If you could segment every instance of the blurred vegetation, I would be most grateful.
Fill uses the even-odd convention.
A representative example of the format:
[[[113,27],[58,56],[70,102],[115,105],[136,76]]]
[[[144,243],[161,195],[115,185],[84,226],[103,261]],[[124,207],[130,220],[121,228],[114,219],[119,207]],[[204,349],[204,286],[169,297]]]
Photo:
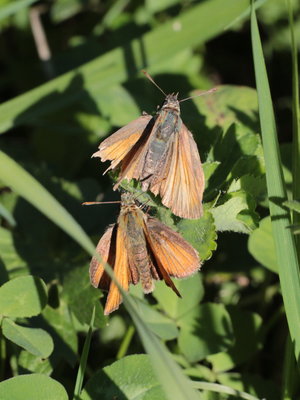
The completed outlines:
[[[0,67],[1,73],[0,148],[41,183],[71,214],[96,243],[108,224],[116,222],[119,206],[80,207],[83,201],[119,199],[119,194],[112,191],[112,176],[101,176],[107,166],[90,157],[101,140],[145,111],[153,113],[163,100],[161,94],[139,71],[146,68],[166,93],[179,91],[180,99],[212,87],[219,88],[216,93],[182,103],[182,119],[192,132],[198,145],[206,177],[203,218],[196,221],[177,219],[151,196],[152,213],[181,233],[198,251],[204,263],[200,273],[186,280],[175,281],[184,299],[178,299],[162,282],[158,282],[152,295],[144,297],[139,286],[130,289],[149,328],[167,345],[173,357],[193,381],[217,383],[248,394],[250,398],[280,399],[287,367],[284,363],[288,333],[278,277],[278,265],[271,229],[251,46],[248,1],[228,0],[226,5],[220,0],[107,0],[15,0],[0,0]],[[94,327],[81,399],[165,399],[165,395],[124,305],[108,318],[104,316],[100,298],[106,295],[90,286],[88,273],[89,257],[73,240],[8,186],[0,181],[0,284],[1,343],[0,348],[0,399],[18,399],[36,384],[57,399],[65,399],[73,393],[79,361],[95,304],[96,308]],[[292,187],[291,141],[292,137],[291,56],[290,33],[285,2],[259,0],[257,9],[278,128],[284,175],[290,199]],[[240,394],[230,395],[211,390],[201,390],[203,400],[248,398]],[[295,36],[300,32],[300,4],[294,0]],[[10,398],[5,396],[13,386],[11,378],[16,379],[20,391]],[[299,385],[296,379],[292,386],[293,399],[300,398]],[[30,374],[31,381],[22,380],[24,374]],[[300,205],[288,203],[292,210]],[[128,190],[138,190],[130,183]]]

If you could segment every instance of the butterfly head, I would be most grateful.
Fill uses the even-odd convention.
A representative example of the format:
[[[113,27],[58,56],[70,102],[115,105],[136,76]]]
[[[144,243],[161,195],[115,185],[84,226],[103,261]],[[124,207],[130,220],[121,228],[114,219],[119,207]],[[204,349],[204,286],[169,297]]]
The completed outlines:
[[[161,108],[162,110],[166,109],[170,109],[180,112],[180,109],[178,97],[178,93],[173,93],[168,95],[167,95],[163,104]]]

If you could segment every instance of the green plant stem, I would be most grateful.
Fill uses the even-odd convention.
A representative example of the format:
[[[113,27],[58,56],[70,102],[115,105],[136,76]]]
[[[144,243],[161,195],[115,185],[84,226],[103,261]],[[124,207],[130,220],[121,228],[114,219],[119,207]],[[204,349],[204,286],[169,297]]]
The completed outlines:
[[[89,329],[87,334],[82,352],[76,380],[74,392],[73,400],[78,400],[82,389],[82,385],[86,368],[89,351],[91,340],[94,322],[95,316],[95,306],[94,306],[90,323]]]
[[[203,390],[207,391],[211,391],[219,393],[223,393],[235,396],[241,399],[250,400],[259,400],[258,398],[247,393],[242,391],[236,390],[227,386],[219,384],[214,383],[202,382],[193,382],[193,384],[194,388]]]
[[[118,360],[124,357],[126,354],[132,339],[135,332],[135,327],[132,325],[130,325],[124,337],[117,354],[116,359]]]

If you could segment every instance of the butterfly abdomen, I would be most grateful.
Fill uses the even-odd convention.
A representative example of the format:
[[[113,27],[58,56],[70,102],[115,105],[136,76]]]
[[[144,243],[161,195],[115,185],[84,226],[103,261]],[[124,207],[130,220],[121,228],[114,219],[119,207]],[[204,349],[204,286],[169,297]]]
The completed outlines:
[[[145,293],[149,293],[154,289],[151,272],[151,265],[145,238],[143,228],[142,220],[140,221],[139,217],[134,213],[132,213],[127,215],[127,228],[128,236],[127,243],[128,249],[129,265],[131,270],[131,274],[133,277],[137,276],[137,279],[133,280],[133,283],[137,283],[136,281],[140,280]]]
[[[181,120],[178,113],[172,109],[169,109],[161,111],[154,128],[155,130],[152,141],[150,143],[148,151],[145,160],[145,162],[141,176],[141,179],[147,180],[142,184],[143,190],[147,190],[153,175],[157,175],[157,171],[169,148],[172,137],[180,128]]]

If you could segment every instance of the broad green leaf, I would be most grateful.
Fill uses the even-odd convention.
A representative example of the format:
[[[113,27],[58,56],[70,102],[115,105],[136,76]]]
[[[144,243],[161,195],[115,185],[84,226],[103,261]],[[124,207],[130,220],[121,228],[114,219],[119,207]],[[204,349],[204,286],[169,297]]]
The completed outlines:
[[[76,355],[77,353],[78,341],[76,332],[74,328],[73,322],[71,318],[70,313],[66,305],[61,298],[59,307],[55,309],[47,305],[42,314],[42,316],[45,321],[45,325],[41,325],[46,329],[50,329],[49,331],[53,339],[55,347],[54,346],[54,351],[51,357],[57,362],[62,358],[68,361],[72,365],[74,365],[77,359]]]
[[[298,363],[300,354],[300,334],[299,330],[300,322],[300,284],[299,261],[296,247],[294,237],[291,231],[288,227],[291,223],[289,213],[282,207],[282,203],[287,200],[287,194],[283,174],[276,129],[275,119],[269,84],[255,11],[252,4],[251,19],[251,34],[254,64],[259,106],[259,111],[266,167],[266,173],[270,212],[272,223],[272,229],[277,257],[278,262],[280,283],[291,339],[294,346],[295,356]]]
[[[101,296],[101,292],[93,287],[90,282],[88,269],[88,265],[83,268],[75,268],[67,274],[64,281],[63,292],[65,298],[68,305],[80,323],[85,324],[89,324],[90,322],[94,306],[96,307],[96,313],[94,323],[95,323],[95,327],[102,328],[107,324],[107,317],[104,316],[103,309],[99,300]]]
[[[210,210],[210,211],[214,218],[216,229],[218,231],[232,231],[242,233],[249,233],[255,228],[257,223],[258,217],[254,210],[255,204],[251,196],[243,191],[236,191],[222,197],[222,200],[224,203]]]
[[[243,130],[238,124],[233,124],[223,133],[220,129],[216,134],[214,140],[210,139],[210,143],[207,145],[208,149],[207,162],[218,162],[219,164],[210,177],[206,187],[205,198],[215,196],[218,189],[222,190],[235,179],[238,179],[244,175],[251,175],[260,176],[265,172],[261,140],[259,135],[254,133],[249,130]]]
[[[18,360],[18,364],[20,368],[20,370],[23,373],[31,372],[38,373],[45,375],[49,375],[53,372],[53,367],[49,359],[44,359],[40,357],[38,357],[24,350],[22,350],[19,355]]]
[[[0,131],[4,132],[14,126],[30,122],[38,117],[60,109],[67,104],[74,102],[87,91],[104,91],[116,84],[125,82],[129,77],[136,76],[136,72],[145,67],[145,60],[147,60],[147,67],[152,74],[161,69],[160,64],[178,52],[186,48],[187,44],[191,47],[195,47],[222,32],[225,27],[242,13],[249,8],[249,0],[227,0],[227,6],[220,15],[219,11],[223,4],[223,0],[211,0],[194,6],[174,19],[163,24],[154,30],[145,34],[139,38],[127,43],[132,59],[130,64],[134,67],[128,72],[127,61],[124,57],[123,47],[117,48],[59,77],[5,103],[0,106]]]
[[[242,176],[239,179],[233,180],[228,189],[228,193],[233,192],[239,191],[241,190],[250,194],[254,197],[256,201],[264,201],[266,197],[267,192],[266,191],[266,181],[264,175],[256,176],[247,174]]]
[[[178,330],[176,324],[169,318],[165,316],[161,313],[155,310],[141,300],[137,299],[137,304],[139,311],[143,316],[144,320],[152,331],[159,337],[165,340],[170,340],[175,339],[178,335]]]
[[[178,230],[183,236],[199,253],[200,259],[202,262],[208,259],[212,256],[212,252],[217,248],[216,238],[217,239],[216,227],[215,226],[214,219],[211,212],[204,209],[204,214],[200,219],[196,220],[187,220],[182,219],[177,225]]]
[[[242,310],[233,306],[228,308],[228,311],[231,318],[235,340],[233,347],[224,352],[218,353],[207,357],[208,361],[212,364],[214,372],[217,372],[229,370],[237,366],[251,358],[262,347],[262,343],[260,335],[260,329],[262,325],[262,318],[257,314]]]
[[[15,247],[14,240],[11,231],[0,226],[0,258],[4,264],[9,276],[13,278],[17,275],[29,273],[29,270],[26,261],[20,257]]]
[[[218,161],[209,161],[202,164],[205,177],[205,187],[209,186],[209,181],[211,177],[215,172],[220,165],[221,163]]]
[[[227,350],[232,346],[234,338],[232,325],[230,317],[224,306],[220,304],[205,303],[193,308],[190,312],[188,312],[179,320],[180,332],[178,339],[178,344],[181,351],[190,362],[197,362],[212,354]]]
[[[1,314],[10,317],[30,317],[39,314],[43,309],[47,303],[47,290],[44,283],[40,278],[31,276],[24,276],[13,279],[7,282],[0,287],[0,294]]]
[[[28,375],[22,375],[5,380],[0,383],[0,396],[1,400],[23,400],[26,398],[32,400],[68,400],[68,396],[66,391],[60,383],[53,379],[47,376],[40,374],[32,374]]]
[[[186,279],[178,280],[174,280],[174,282],[182,297],[183,298],[178,298],[174,292],[170,288],[166,286],[164,282],[157,282],[155,290],[153,293],[153,295],[157,300],[160,306],[160,308],[164,310],[164,312],[174,320],[177,321],[189,311],[199,304],[204,294],[204,290],[201,277],[199,273],[198,273],[193,276]]]
[[[200,113],[206,117],[205,122],[209,128],[213,128],[217,125],[221,126],[225,131],[234,123],[254,132],[258,132],[257,109],[258,108],[256,91],[249,87],[223,85],[217,87],[217,91],[213,95],[197,97],[194,101]]]
[[[278,273],[278,266],[275,245],[272,233],[272,228],[271,221],[270,217],[266,217],[259,222],[259,227],[252,232],[249,237],[248,246],[249,251],[256,260],[269,269],[273,272]]]
[[[114,398],[118,398],[118,400],[164,400],[168,399],[165,394],[153,370],[149,357],[146,355],[132,355],[126,357],[99,371],[88,381],[84,388],[80,398],[82,400],[110,400]]]
[[[52,353],[53,349],[53,341],[51,337],[48,333],[41,329],[37,328],[25,327],[18,325],[8,318],[4,318],[2,324],[2,332],[5,337],[19,346],[22,347],[30,353],[39,357],[46,358]]]

